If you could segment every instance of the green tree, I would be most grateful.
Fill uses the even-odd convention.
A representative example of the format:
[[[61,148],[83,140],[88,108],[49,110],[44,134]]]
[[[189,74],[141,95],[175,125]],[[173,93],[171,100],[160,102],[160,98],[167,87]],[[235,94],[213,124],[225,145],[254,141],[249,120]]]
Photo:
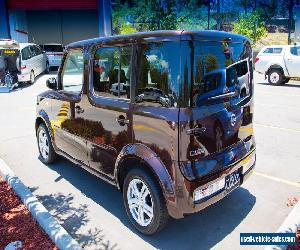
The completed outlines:
[[[259,11],[253,11],[252,13],[244,14],[239,17],[238,21],[234,22],[233,25],[233,32],[239,34],[245,35],[246,36],[252,40],[254,44],[259,40],[264,37],[266,36],[267,32],[264,21],[262,19],[261,15]]]

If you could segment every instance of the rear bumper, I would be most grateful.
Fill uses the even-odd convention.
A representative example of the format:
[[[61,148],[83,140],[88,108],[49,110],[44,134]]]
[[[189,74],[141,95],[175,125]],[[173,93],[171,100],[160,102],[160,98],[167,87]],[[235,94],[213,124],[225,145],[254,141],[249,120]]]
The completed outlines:
[[[30,73],[31,72],[27,73],[18,74],[18,82],[26,82],[30,80]]]
[[[255,166],[256,160],[256,153],[254,149],[253,151],[237,163],[236,163],[225,170],[209,178],[209,182],[208,180],[205,184],[205,180],[197,181],[189,181],[183,177],[181,185],[180,184],[181,190],[176,191],[176,206],[169,204],[168,209],[171,216],[176,219],[182,218],[186,215],[194,213],[200,211],[205,208],[213,204],[222,199],[232,191],[241,186],[246,180],[253,172]],[[237,170],[240,170],[240,184],[229,190],[222,189],[205,198],[198,201],[194,201],[194,194],[195,190],[202,189],[207,187],[213,183],[219,181]],[[254,156],[254,160],[250,165],[249,163],[250,159],[253,159]],[[177,181],[180,183],[180,180]]]

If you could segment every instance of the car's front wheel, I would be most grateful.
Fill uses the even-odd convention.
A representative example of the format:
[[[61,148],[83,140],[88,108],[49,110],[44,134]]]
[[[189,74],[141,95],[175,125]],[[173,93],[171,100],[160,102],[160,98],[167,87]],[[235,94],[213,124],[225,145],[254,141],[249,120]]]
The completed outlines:
[[[284,77],[281,71],[282,70],[276,69],[270,69],[268,73],[268,82],[271,84],[275,85],[279,85],[283,83],[283,79]]]
[[[123,197],[125,209],[128,216],[131,222],[137,230],[146,235],[151,235],[158,232],[163,229],[167,222],[169,217],[164,198],[160,187],[150,174],[142,168],[134,168],[128,172],[125,178],[123,188]]]
[[[41,161],[44,163],[48,164],[52,163],[56,160],[57,156],[54,150],[50,136],[48,130],[44,124],[40,124],[37,130],[37,140],[40,157]]]

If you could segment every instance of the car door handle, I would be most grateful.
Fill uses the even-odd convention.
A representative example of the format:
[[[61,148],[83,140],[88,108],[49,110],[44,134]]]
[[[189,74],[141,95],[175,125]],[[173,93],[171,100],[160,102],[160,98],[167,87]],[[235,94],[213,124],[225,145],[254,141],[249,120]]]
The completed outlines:
[[[83,113],[84,112],[84,108],[83,110],[80,106],[75,106],[75,109],[77,113]]]
[[[120,115],[117,119],[116,117],[116,121],[122,126],[125,126],[123,125],[129,124],[129,120],[127,119],[122,115]]]

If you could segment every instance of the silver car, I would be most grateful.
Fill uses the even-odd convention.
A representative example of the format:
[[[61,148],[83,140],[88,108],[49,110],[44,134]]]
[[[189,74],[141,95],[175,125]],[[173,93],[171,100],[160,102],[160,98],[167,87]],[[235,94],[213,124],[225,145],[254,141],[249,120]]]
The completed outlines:
[[[61,44],[54,43],[50,43],[48,44],[44,44],[42,47],[46,54],[48,58],[49,63],[49,67],[58,67],[60,66],[63,55],[63,45]]]
[[[17,63],[17,67],[19,67],[18,80],[18,82],[28,82],[32,84],[34,83],[35,79],[35,77],[39,75],[44,72],[48,73],[49,71],[49,64],[47,56],[38,45],[31,43],[21,43],[19,44],[20,54],[19,60]]]

